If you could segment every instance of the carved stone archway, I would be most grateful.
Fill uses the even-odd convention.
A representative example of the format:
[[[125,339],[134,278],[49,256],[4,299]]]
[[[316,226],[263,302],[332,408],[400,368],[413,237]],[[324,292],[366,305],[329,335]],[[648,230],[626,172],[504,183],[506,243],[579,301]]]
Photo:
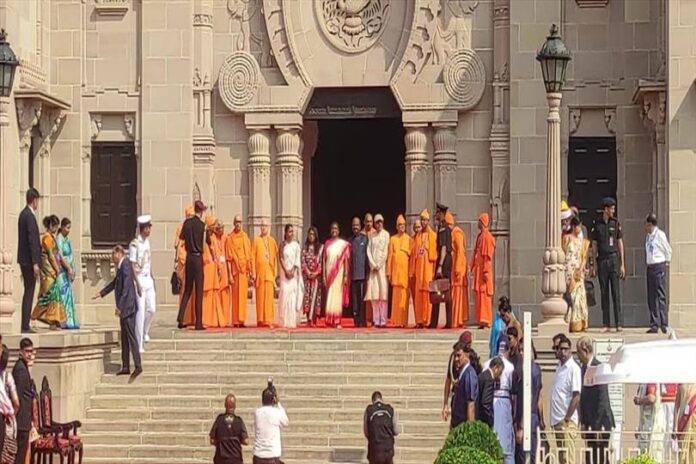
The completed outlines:
[[[415,219],[422,208],[431,208],[436,200],[454,206],[456,199],[456,130],[460,113],[473,109],[482,98],[487,81],[484,64],[471,42],[476,1],[418,0],[356,0],[349,2],[326,0],[295,2],[279,0],[228,0],[228,10],[232,19],[238,22],[240,31],[234,38],[236,51],[227,56],[219,71],[216,84],[222,100],[230,111],[244,115],[248,130],[249,222],[254,229],[265,219],[278,224],[287,222],[302,226],[304,211],[302,197],[303,161],[301,147],[304,112],[314,89],[318,87],[389,86],[400,106],[405,129],[406,208],[408,216]],[[278,153],[273,167],[271,159],[272,138]],[[271,184],[274,180],[278,199],[271,198]]]

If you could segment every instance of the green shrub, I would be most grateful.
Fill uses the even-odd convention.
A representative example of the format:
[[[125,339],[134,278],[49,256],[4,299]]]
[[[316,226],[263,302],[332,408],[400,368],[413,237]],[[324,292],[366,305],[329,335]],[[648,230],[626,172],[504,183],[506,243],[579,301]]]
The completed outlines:
[[[443,448],[440,452],[434,464],[497,464],[497,461],[496,461],[483,451],[469,447],[454,447],[452,448]]]
[[[634,456],[627,459],[623,460],[621,464],[658,464],[654,458],[647,454],[643,454]]]
[[[445,442],[443,449],[469,447],[483,452],[492,458],[494,464],[503,463],[503,452],[495,432],[485,423],[478,421],[476,422],[465,422],[456,427],[455,429],[451,430]]]

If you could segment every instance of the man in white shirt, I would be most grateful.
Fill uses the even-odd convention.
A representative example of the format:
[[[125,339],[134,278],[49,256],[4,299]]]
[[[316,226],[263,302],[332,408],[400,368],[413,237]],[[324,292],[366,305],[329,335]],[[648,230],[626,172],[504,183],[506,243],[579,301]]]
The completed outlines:
[[[559,448],[558,457],[559,464],[575,464],[575,441],[577,437],[579,418],[577,409],[580,401],[580,394],[582,386],[582,378],[581,369],[572,357],[571,341],[564,335],[560,335],[556,351],[556,356],[559,362],[555,375],[551,393],[551,408],[550,418],[556,437],[557,447]]]
[[[667,333],[668,323],[668,309],[666,301],[666,272],[671,260],[672,249],[664,232],[658,228],[656,215],[652,213],[646,217],[646,243],[647,283],[648,303],[650,314],[650,328],[647,333],[657,333],[659,328],[663,333]]]
[[[289,420],[285,411],[278,400],[277,393],[270,380],[269,385],[262,393],[262,402],[263,406],[255,411],[254,420],[255,432],[253,450],[253,464],[281,464],[280,458],[282,454],[281,439],[281,429],[285,428],[289,426]]]
[[[140,353],[144,352],[144,342],[149,341],[149,331],[152,325],[156,309],[156,299],[154,279],[152,273],[152,263],[150,243],[149,238],[152,226],[150,215],[143,215],[138,217],[138,234],[129,244],[128,256],[136,279],[138,302],[138,309],[135,320],[136,328],[136,335]]]

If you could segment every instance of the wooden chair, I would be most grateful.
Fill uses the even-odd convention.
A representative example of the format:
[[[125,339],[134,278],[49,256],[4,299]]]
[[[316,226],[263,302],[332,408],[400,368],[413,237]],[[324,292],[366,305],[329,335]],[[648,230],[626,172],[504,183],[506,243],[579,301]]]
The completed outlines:
[[[39,395],[37,394],[35,384],[32,380],[32,423],[39,435],[38,439],[31,443],[31,464],[53,464],[53,459],[54,455],[58,455],[60,464],[74,464],[74,450],[70,445],[69,440],[62,438],[62,431],[58,428],[47,428],[42,426],[41,419]]]
[[[68,440],[72,450],[72,456],[71,463],[75,464],[75,453],[78,457],[77,463],[82,464],[83,454],[83,447],[78,430],[81,426],[81,422],[76,420],[65,423],[60,423],[53,420],[52,394],[47,377],[45,375],[42,380],[42,387],[39,395],[40,403],[40,414],[42,427],[49,429],[60,429],[60,438]]]

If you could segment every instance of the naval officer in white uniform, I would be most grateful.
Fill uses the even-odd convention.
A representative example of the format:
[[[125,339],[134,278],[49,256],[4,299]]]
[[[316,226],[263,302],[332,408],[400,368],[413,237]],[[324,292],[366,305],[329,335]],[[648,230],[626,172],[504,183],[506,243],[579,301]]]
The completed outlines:
[[[504,464],[514,464],[515,448],[515,439],[512,416],[512,407],[514,380],[514,366],[508,359],[508,352],[509,346],[506,338],[502,338],[498,344],[498,356],[503,362],[503,371],[497,383],[494,392],[493,406],[494,420],[493,428],[498,437],[504,456]],[[484,365],[484,369],[488,368],[490,364],[490,359]]]
[[[153,322],[156,310],[156,301],[155,286],[152,271],[151,249],[149,238],[152,226],[150,214],[137,217],[138,229],[136,237],[129,244],[129,257],[136,279],[138,299],[138,310],[136,316],[136,335],[140,352],[144,352],[144,342],[149,341],[149,332]]]

